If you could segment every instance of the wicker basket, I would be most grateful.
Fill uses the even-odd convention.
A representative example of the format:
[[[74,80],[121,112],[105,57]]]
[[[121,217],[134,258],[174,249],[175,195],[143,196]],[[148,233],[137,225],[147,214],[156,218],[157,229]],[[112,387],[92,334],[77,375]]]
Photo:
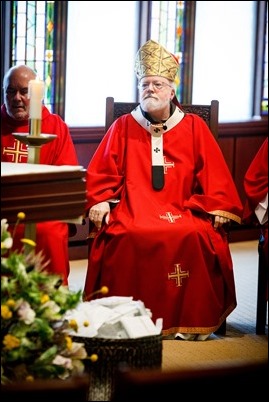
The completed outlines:
[[[133,339],[114,339],[73,337],[74,341],[83,342],[89,356],[94,353],[98,355],[98,360],[94,363],[89,360],[85,360],[85,371],[90,374],[90,381],[88,401],[110,401],[112,397],[114,389],[114,383],[116,370],[120,364],[125,364],[130,368],[152,369],[160,368],[162,363],[162,335],[149,336]]]

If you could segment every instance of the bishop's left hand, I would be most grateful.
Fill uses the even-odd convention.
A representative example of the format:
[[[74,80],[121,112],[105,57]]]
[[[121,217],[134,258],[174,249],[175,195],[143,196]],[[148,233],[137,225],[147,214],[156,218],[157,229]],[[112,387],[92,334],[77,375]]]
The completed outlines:
[[[230,219],[222,216],[215,215],[214,218],[214,222],[213,227],[216,229],[222,227],[222,225],[230,222]]]
[[[98,230],[100,230],[101,229],[104,217],[105,217],[107,223],[109,217],[110,207],[109,202],[105,201],[97,204],[96,204],[90,208],[88,216],[89,216],[90,221],[92,221],[94,223]]]

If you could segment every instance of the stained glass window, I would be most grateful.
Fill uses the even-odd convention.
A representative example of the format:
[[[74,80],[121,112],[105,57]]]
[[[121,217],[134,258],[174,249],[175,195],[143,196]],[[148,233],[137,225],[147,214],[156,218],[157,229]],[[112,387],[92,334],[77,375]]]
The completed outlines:
[[[45,81],[45,88],[44,103],[52,112],[54,103],[53,94],[53,87],[54,83],[53,79],[54,55],[54,5],[55,1],[13,1],[12,40],[12,65],[26,64],[37,71],[39,78]]]
[[[185,25],[185,1],[152,1],[151,37],[151,38],[164,46],[177,57],[180,66],[178,77],[176,81],[177,86],[176,95],[180,103],[183,99],[182,95],[184,70],[184,56],[183,58],[185,43],[184,39]]]

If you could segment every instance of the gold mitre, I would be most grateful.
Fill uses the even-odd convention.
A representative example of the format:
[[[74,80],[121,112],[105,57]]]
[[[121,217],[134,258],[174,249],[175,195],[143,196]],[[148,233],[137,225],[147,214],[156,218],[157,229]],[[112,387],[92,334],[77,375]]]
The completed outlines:
[[[153,40],[149,40],[138,50],[135,61],[135,70],[138,80],[146,76],[159,76],[164,77],[171,81],[174,81],[176,77],[179,68],[179,64],[174,55],[169,52],[162,46]]]

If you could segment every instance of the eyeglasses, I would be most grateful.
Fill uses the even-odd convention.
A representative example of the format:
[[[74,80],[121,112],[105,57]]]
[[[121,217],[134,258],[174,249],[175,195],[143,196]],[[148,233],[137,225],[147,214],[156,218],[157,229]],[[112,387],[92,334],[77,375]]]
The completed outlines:
[[[167,84],[168,83],[157,81],[153,81],[155,82],[147,82],[139,83],[138,88],[142,91],[148,90],[151,84],[153,88],[156,92],[161,91],[165,86],[171,87],[171,85]]]

